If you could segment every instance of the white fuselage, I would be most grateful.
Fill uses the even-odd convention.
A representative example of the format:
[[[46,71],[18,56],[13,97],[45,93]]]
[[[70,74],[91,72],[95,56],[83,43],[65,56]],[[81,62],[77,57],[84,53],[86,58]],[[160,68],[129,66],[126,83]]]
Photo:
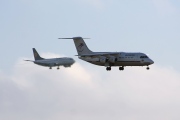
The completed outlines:
[[[59,38],[62,39],[73,39],[74,41],[75,46],[79,57],[79,59],[81,59],[85,61],[96,65],[105,66],[107,71],[110,71],[112,66],[119,66],[119,70],[124,70],[124,67],[127,66],[147,66],[147,70],[149,70],[149,66],[147,65],[150,65],[154,63],[146,54],[142,53],[137,53],[119,52],[94,52],[89,49],[84,41],[82,37],[74,37],[72,38]]]
[[[34,63],[38,65],[50,67],[59,66],[70,67],[75,61],[71,58],[64,57],[62,58],[55,58],[49,59],[35,60]]]
[[[79,57],[79,58],[83,60],[91,63],[96,65],[105,66],[146,66],[150,65],[154,63],[146,54],[142,53],[133,53],[121,52],[117,52],[119,53],[115,55],[111,55],[111,53],[109,52],[109,54],[110,54],[110,55],[102,56],[91,56],[81,57],[83,56]],[[93,52],[94,54],[98,53],[96,54],[103,53],[108,53],[106,52]]]

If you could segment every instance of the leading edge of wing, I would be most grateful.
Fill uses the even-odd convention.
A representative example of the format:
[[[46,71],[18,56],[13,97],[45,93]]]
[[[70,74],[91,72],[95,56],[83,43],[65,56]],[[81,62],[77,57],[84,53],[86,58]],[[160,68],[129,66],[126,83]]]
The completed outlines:
[[[109,55],[118,55],[120,53],[118,52],[113,52],[111,53],[97,53],[91,54],[87,54],[75,55],[78,56],[82,57],[91,56],[96,56]]]

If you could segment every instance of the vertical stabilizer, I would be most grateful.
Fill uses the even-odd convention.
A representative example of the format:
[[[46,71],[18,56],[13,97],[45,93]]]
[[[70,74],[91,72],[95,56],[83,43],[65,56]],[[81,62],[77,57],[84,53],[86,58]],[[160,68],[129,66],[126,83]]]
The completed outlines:
[[[86,54],[90,54],[93,52],[90,50],[89,49],[84,41],[82,37],[73,37],[74,43],[75,44],[78,55]]]
[[[34,47],[33,49],[34,59],[37,60],[42,60],[43,58],[42,59]]]

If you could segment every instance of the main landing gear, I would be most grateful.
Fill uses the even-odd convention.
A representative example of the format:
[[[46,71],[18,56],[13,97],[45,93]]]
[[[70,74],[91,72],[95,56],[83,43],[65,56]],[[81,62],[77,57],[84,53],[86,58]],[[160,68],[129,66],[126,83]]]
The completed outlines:
[[[111,70],[111,67],[106,67],[106,70],[109,71]]]
[[[57,69],[58,70],[61,68],[58,66]],[[52,69],[52,66],[50,66],[49,69]]]
[[[109,66],[110,67],[106,67],[107,72],[108,71],[111,71],[111,67]],[[123,72],[124,68],[123,66],[121,67],[119,67],[120,72],[122,70]]]
[[[122,70],[123,72],[124,68],[123,66],[121,67],[119,67],[120,72]]]

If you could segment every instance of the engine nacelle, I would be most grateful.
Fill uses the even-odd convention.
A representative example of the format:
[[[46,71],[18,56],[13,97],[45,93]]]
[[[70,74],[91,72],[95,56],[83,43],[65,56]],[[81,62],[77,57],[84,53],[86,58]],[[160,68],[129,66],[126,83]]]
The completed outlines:
[[[117,60],[117,58],[113,56],[109,57],[109,60],[108,61],[112,63],[116,62]]]
[[[102,56],[101,56],[99,60],[101,63],[106,63],[107,62],[107,58]]]

